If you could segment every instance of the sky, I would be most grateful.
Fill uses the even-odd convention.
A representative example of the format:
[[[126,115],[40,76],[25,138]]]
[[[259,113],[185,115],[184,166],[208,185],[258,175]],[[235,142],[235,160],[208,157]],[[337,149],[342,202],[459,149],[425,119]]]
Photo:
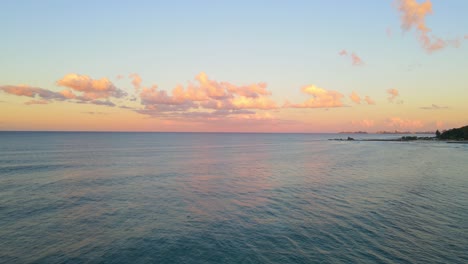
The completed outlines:
[[[105,1],[48,1],[5,0],[0,4],[2,14],[0,50],[0,130],[77,131],[276,132],[310,133],[352,131],[428,131],[443,130],[468,124],[468,15],[468,0],[414,0],[244,1]]]

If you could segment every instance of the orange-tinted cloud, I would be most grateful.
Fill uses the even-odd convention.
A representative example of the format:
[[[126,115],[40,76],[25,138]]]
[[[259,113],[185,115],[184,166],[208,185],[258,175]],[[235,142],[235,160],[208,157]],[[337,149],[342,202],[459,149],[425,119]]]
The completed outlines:
[[[365,96],[364,100],[366,101],[368,105],[375,105],[375,101],[368,96]]]
[[[140,94],[141,101],[143,105],[156,105],[160,104],[171,105],[176,105],[184,103],[186,101],[184,98],[180,98],[168,95],[166,91],[162,90],[159,90],[157,86],[153,85],[152,87],[147,88],[143,88]]]
[[[92,99],[91,97],[79,96],[75,95],[72,91],[67,89],[59,92],[56,92],[42,88],[26,86],[16,86],[9,85],[5,86],[0,86],[0,91],[10,94],[20,96],[24,96],[34,98],[38,98],[24,103],[28,105],[37,104],[47,104],[53,101],[63,101],[70,100],[75,103],[103,105],[108,106],[115,106],[115,104],[107,99],[106,101]]]
[[[401,27],[406,31],[415,28],[418,35],[419,40],[422,47],[429,53],[445,48],[449,44],[456,47],[460,45],[459,41],[447,41],[433,35],[429,35],[431,29],[426,25],[425,18],[428,14],[432,14],[433,13],[431,0],[427,0],[423,3],[419,3],[415,0],[396,0],[398,8],[400,12],[401,16]]]
[[[209,79],[206,73],[202,72],[195,77],[195,83],[190,83],[185,87],[181,85],[176,86],[171,92],[165,90],[161,90],[155,85],[149,88],[142,88],[139,95],[144,108],[137,111],[144,114],[161,116],[163,112],[165,116],[170,115],[185,116],[187,111],[191,112],[191,115],[210,115],[212,110],[219,111],[223,110],[226,115],[238,114],[238,110],[252,110],[256,109],[261,110],[278,108],[277,104],[270,98],[271,92],[267,90],[267,85],[264,83],[260,83],[241,86],[235,85],[228,82],[220,82]]]
[[[58,92],[66,98],[69,99],[75,99],[77,97],[71,90],[67,89],[65,90],[60,91],[62,92]]]
[[[397,117],[391,117],[386,120],[386,126],[396,130],[412,130],[420,128],[424,126],[424,123],[420,120],[416,120],[404,119]]]
[[[399,97],[399,91],[396,89],[388,89],[387,92],[390,96],[388,98],[389,101],[392,102],[398,97]]]
[[[351,95],[350,94],[350,99],[357,104],[360,104],[361,103],[361,99],[359,95],[355,92],[353,91]]]
[[[227,87],[221,83],[216,82],[218,81],[210,80],[208,77],[205,72],[201,72],[200,74],[196,76],[196,80],[200,83],[198,89],[202,90],[209,97],[215,99],[222,99],[227,97],[228,95]]]
[[[403,29],[408,30],[412,28],[412,27],[416,27],[418,31],[429,33],[430,29],[425,25],[425,15],[432,13],[432,4],[430,0],[428,0],[422,3],[419,3],[415,0],[398,0],[398,8],[401,13],[402,27]]]
[[[355,53],[353,51],[350,55],[346,50],[342,49],[338,54],[341,56],[347,57],[349,54],[351,61],[352,65],[355,66],[360,66],[364,65],[364,61]]]
[[[0,86],[0,90],[6,93],[19,96],[36,97],[48,100],[53,99],[62,100],[66,98],[62,95],[62,94],[45,89],[41,88],[33,87],[23,85],[17,86],[11,85],[8,85],[4,86]]]
[[[342,99],[345,96],[336,91],[328,90],[318,87],[314,85],[310,85],[302,88],[302,92],[308,94],[312,96],[309,100],[299,104],[286,104],[285,107],[298,108],[329,108],[340,107],[344,106]]]
[[[92,100],[113,97],[119,98],[126,95],[123,91],[114,86],[114,84],[106,78],[104,78],[97,80],[93,79],[88,76],[71,73],[66,75],[61,79],[56,82],[59,86],[67,87],[79,92],[83,92],[79,99],[86,100]]]
[[[133,79],[132,80],[131,82],[134,87],[136,91],[139,91],[141,87],[142,81],[141,77],[137,74],[135,73],[133,73],[128,76]]]
[[[351,56],[352,64],[355,66],[364,65],[364,62],[363,61],[359,56],[354,53],[352,53]]]

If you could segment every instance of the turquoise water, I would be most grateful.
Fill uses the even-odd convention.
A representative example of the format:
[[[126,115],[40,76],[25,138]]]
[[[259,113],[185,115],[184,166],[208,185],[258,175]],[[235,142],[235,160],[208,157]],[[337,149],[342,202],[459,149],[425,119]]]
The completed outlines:
[[[468,263],[468,145],[437,142],[343,142],[326,140],[346,135],[294,134],[156,133],[58,133],[0,132],[0,263],[280,263]],[[385,137],[381,135],[354,135],[355,138]]]

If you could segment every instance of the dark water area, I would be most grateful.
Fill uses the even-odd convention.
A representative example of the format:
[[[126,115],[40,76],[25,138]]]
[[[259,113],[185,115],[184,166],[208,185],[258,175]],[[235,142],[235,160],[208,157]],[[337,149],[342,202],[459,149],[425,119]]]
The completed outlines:
[[[345,135],[307,134],[157,133],[72,133],[50,132],[0,132],[0,263],[468,263],[468,145],[437,142],[403,142],[327,141]],[[354,138],[385,137],[389,135],[354,135]]]

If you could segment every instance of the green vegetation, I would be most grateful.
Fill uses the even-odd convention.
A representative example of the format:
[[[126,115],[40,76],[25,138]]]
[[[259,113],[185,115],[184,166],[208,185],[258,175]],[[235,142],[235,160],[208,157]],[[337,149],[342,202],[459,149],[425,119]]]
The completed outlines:
[[[450,140],[468,140],[468,126],[464,126],[464,127],[450,129],[450,130],[443,131],[438,137],[439,139]],[[436,135],[437,137],[437,133],[436,131]]]

